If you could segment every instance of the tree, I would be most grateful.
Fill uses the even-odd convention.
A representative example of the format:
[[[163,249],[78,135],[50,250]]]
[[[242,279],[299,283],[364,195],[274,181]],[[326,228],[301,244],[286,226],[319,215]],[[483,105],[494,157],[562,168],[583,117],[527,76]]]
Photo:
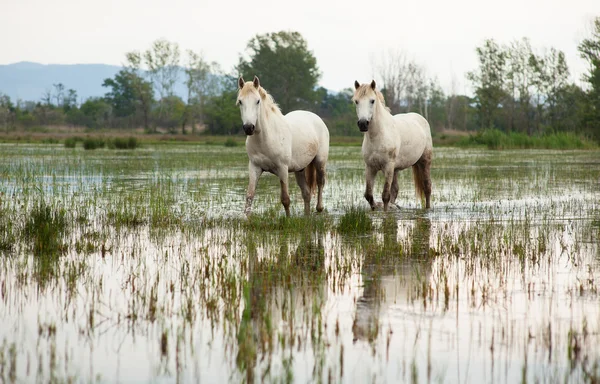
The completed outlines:
[[[539,133],[541,124],[545,123],[554,129],[557,124],[557,105],[559,94],[568,84],[568,80],[569,72],[564,53],[552,48],[543,55],[531,54],[529,63],[533,70],[533,84],[535,88],[536,123],[536,127]]]
[[[164,113],[170,113],[165,109],[167,100],[174,95],[174,86],[179,76],[180,68],[180,52],[179,45],[164,39],[158,39],[152,43],[152,47],[143,53],[143,58],[147,69],[147,73],[151,81],[159,96],[159,105],[158,115],[161,119]]]
[[[401,50],[389,50],[384,54],[382,53],[377,59],[373,59],[371,64],[374,71],[381,80],[382,90],[388,106],[393,114],[404,111],[402,105],[405,104],[407,83],[408,83],[409,66],[412,62],[407,58],[407,54]]]
[[[588,72],[583,78],[588,82],[590,87],[587,93],[587,102],[584,108],[584,123],[588,132],[599,141],[600,139],[600,17],[596,17],[593,22],[591,34],[589,38],[583,40],[577,47],[581,57],[587,61],[588,65]]]
[[[186,78],[185,81],[188,93],[188,98],[184,116],[184,120],[182,126],[182,133],[185,133],[185,125],[190,124],[193,132],[197,121],[201,119],[205,98],[214,93],[215,89],[219,88],[216,82],[216,77],[212,74],[219,71],[218,64],[205,61],[202,55],[191,50],[187,50],[187,55],[188,59],[184,70]]]
[[[151,108],[154,101],[154,93],[152,87],[152,83],[143,78],[143,72],[141,68],[142,62],[142,56],[138,51],[127,52],[126,55],[127,63],[126,70],[129,77],[129,80],[135,96],[136,102],[136,109],[140,111],[143,117],[143,125],[146,130],[150,130],[150,118]]]
[[[309,108],[314,105],[315,97],[315,91],[320,75],[315,56],[308,48],[307,43],[299,32],[280,32],[257,35],[247,43],[248,60],[240,56],[237,68],[238,73],[247,79],[252,79],[254,75],[260,77],[261,82],[272,95],[285,113],[297,108]]]
[[[136,105],[138,98],[136,94],[136,89],[134,84],[136,75],[125,69],[121,69],[113,78],[106,78],[101,86],[111,89],[105,94],[104,100],[112,106],[114,115],[118,117],[126,117],[133,116],[137,110]]]
[[[110,125],[113,114],[111,105],[103,98],[88,98],[81,106],[78,110],[73,109],[72,111],[78,111],[69,115],[69,119],[72,124],[85,126],[89,128],[102,128]]]
[[[8,133],[9,128],[13,128],[15,117],[15,113],[16,109],[9,96],[0,93],[0,127],[4,127]]]
[[[210,134],[234,134],[241,131],[241,124],[239,108],[236,106],[237,92],[237,80],[231,76],[223,76],[221,86],[223,90],[221,94],[209,96],[205,104],[204,113],[207,130]]]
[[[323,118],[331,134],[342,136],[361,135],[356,125],[356,113],[354,105],[351,101],[353,93],[353,89],[348,88],[336,93],[331,93],[321,86],[317,91],[320,100],[317,112],[319,116]]]
[[[387,105],[393,114],[404,112],[417,112],[427,118],[429,113],[429,105],[432,88],[430,88],[438,82],[436,80],[428,77],[426,68],[413,59],[408,59],[407,54],[401,50],[390,50],[376,59],[372,60],[372,64],[374,71],[381,81],[382,91],[385,97]]]
[[[508,47],[504,48],[506,64],[503,84],[505,92],[504,105],[507,117],[506,131],[512,131],[516,129],[531,134],[533,125],[532,118],[532,97],[535,73],[530,61],[534,56],[530,42],[526,37],[521,40],[517,40],[511,43]]]
[[[62,106],[64,111],[67,112],[77,107],[77,92],[73,89],[68,89],[67,94],[67,95],[63,97],[63,104]]]
[[[504,75],[506,60],[506,53],[493,39],[485,40],[483,47],[476,47],[479,63],[479,70],[467,73],[467,78],[472,82],[475,89],[475,98],[479,113],[479,118],[480,126],[484,128],[491,128],[495,126],[495,121],[499,114],[500,105],[505,95],[504,88]]]
[[[53,84],[55,91],[56,104],[57,107],[61,107],[64,101],[64,91],[65,89],[64,84],[60,83],[56,84]]]

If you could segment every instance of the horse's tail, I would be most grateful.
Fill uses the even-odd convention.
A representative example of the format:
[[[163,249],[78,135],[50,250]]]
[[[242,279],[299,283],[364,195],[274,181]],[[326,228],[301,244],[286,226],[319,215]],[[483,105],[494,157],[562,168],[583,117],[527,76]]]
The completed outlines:
[[[314,194],[316,190],[317,184],[316,166],[315,168],[314,162],[311,162],[304,170],[305,174],[305,178],[310,190],[311,195],[315,195]]]
[[[417,199],[421,201],[422,205],[424,205],[424,197],[425,199],[424,186],[425,180],[424,167],[418,162],[412,166],[413,175],[413,179],[415,187],[415,191]]]

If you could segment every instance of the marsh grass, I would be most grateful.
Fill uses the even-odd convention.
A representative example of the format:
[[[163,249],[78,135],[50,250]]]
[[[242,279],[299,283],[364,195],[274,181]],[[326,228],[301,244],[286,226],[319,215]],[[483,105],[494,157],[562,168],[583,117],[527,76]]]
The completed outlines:
[[[359,148],[332,148],[329,166],[332,171],[325,192],[326,213],[303,216],[301,200],[294,200],[292,216],[286,219],[278,201],[279,183],[261,183],[254,215],[243,215],[247,157],[243,148],[218,146],[160,144],[131,154],[118,151],[59,151],[51,146],[32,145],[4,146],[0,163],[0,239],[16,237],[8,257],[0,257],[0,322],[12,325],[0,329],[0,361],[6,362],[0,381],[12,382],[113,381],[125,380],[201,382],[224,376],[234,382],[296,382],[520,381],[541,382],[594,380],[600,360],[597,301],[600,290],[597,258],[599,229],[597,178],[597,151],[504,151],[436,149],[433,210],[421,210],[415,202],[410,173],[399,174],[399,209],[371,212],[363,198],[364,167]],[[41,223],[49,223],[58,230],[50,237],[56,240],[47,275],[39,274],[41,254],[32,252]],[[35,280],[44,276],[53,278],[45,285]],[[12,380],[6,371],[16,361]]]
[[[83,141],[83,148],[86,150],[93,150],[101,148],[104,148],[106,143],[104,138],[98,137],[86,137]]]
[[[82,140],[78,137],[69,137],[64,140],[64,147],[67,148],[75,148],[78,141],[80,141]]]
[[[113,138],[107,140],[107,145],[109,149],[133,150],[139,147],[140,143],[136,137],[131,136],[126,138],[120,137]]]
[[[63,207],[49,205],[41,198],[34,205],[29,214],[23,228],[23,237],[30,243],[31,251],[34,257],[36,269],[36,276],[43,285],[49,278],[57,276],[60,257],[68,251],[68,244],[65,240],[69,233],[69,227],[67,221],[67,213]]]
[[[8,211],[0,207],[0,252],[6,252],[10,251],[13,247],[16,240],[15,235],[13,231],[13,221],[10,219]]]
[[[516,132],[505,133],[496,129],[487,129],[468,136],[459,140],[456,144],[461,147],[480,146],[484,146],[490,149],[562,149],[591,149],[599,147],[595,142],[570,132],[559,132],[535,136],[530,136],[524,133]]]
[[[224,143],[223,145],[226,147],[235,147],[239,145],[238,141],[232,138],[227,138]]]
[[[366,210],[354,206],[350,206],[340,218],[337,227],[338,231],[343,234],[364,234],[370,232],[373,228],[373,224]]]

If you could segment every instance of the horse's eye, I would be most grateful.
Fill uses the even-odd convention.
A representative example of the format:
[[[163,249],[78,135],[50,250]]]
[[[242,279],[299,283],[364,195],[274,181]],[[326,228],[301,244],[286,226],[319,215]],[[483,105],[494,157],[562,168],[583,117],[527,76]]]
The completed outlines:
[[[355,100],[354,103],[357,104],[358,104],[358,100]]]
[[[238,100],[238,104],[241,105],[242,105],[242,101],[240,100]]]
[[[258,105],[260,103],[260,99],[258,100],[257,100],[256,104]]]
[[[374,98],[373,100],[372,98],[370,101],[371,104],[374,104],[375,102]]]

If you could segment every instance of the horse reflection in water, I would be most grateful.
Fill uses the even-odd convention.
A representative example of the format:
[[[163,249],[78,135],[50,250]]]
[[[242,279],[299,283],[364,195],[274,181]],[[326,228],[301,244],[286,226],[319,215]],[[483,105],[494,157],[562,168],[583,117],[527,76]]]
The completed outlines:
[[[366,245],[362,267],[363,292],[356,302],[356,310],[352,329],[355,342],[359,340],[374,342],[380,334],[380,318],[387,313],[391,306],[416,299],[420,296],[424,288],[423,284],[428,280],[431,273],[431,258],[429,252],[429,245],[431,229],[430,219],[423,217],[417,218],[413,221],[400,221],[394,216],[384,218],[382,239],[374,239],[372,243]],[[403,229],[399,236],[399,226]]]
[[[237,337],[238,353],[236,360],[238,367],[246,376],[246,382],[264,381],[266,373],[276,374],[272,368],[272,358],[281,359],[286,351],[298,350],[311,340],[311,329],[326,299],[325,250],[323,243],[324,233],[317,233],[307,230],[300,238],[296,246],[290,251],[290,245],[296,242],[285,239],[278,245],[271,248],[261,249],[250,239],[248,243],[248,278],[244,288],[244,309]],[[285,367],[285,360],[280,363]]]

